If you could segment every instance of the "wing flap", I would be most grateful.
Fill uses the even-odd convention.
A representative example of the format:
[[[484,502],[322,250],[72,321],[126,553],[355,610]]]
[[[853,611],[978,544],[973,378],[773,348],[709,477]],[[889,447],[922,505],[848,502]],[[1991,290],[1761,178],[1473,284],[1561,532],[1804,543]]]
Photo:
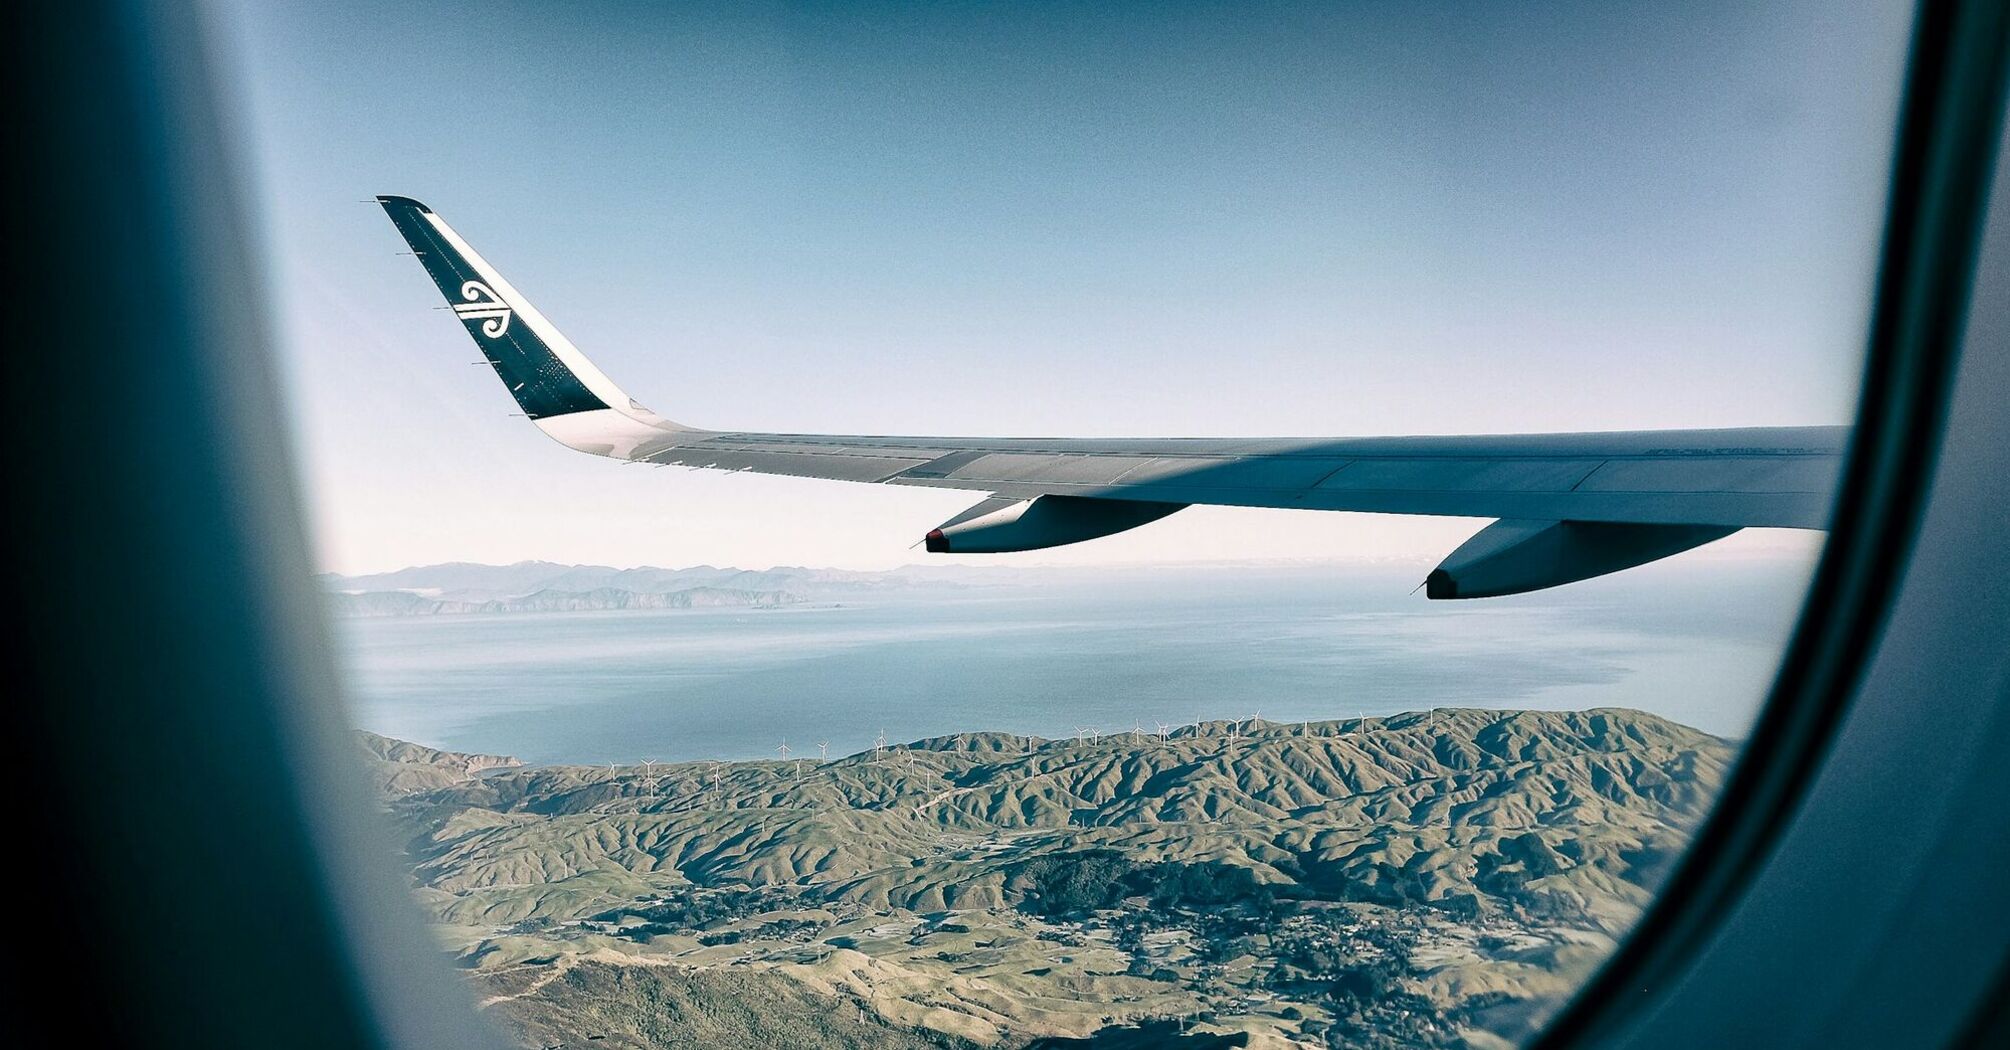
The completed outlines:
[[[880,482],[927,462],[922,459],[892,458],[883,456],[821,453],[815,454],[693,447],[678,447],[653,455],[642,462],[731,471],[748,471],[788,476],[860,482]]]
[[[957,466],[945,476],[965,481],[999,481],[1042,482],[1066,485],[1110,485],[1151,461],[1149,457],[1085,454],[986,453]]]
[[[1435,457],[1414,459],[1359,459],[1321,481],[1317,488],[1334,491],[1358,490],[1468,492],[1569,492],[1606,462],[1587,459],[1484,459]]]
[[[1827,493],[1834,487],[1838,464],[1836,458],[1799,456],[1757,457],[1724,456],[1720,457],[1677,457],[1609,461],[1585,479],[1580,488],[1588,492],[1639,492],[1676,493],[1702,491],[1734,493]]]

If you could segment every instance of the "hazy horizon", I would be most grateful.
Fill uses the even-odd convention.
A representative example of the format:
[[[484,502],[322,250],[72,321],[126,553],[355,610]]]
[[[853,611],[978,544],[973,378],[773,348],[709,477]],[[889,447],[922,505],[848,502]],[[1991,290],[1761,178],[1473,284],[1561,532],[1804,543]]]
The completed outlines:
[[[955,570],[1015,572],[1113,572],[1159,569],[1417,568],[1424,571],[1442,561],[1445,552],[1351,553],[1299,553],[1273,556],[1224,554],[1183,559],[1139,557],[1132,560],[1107,559],[1094,561],[1040,560],[1041,551],[1013,556],[946,558],[927,555],[882,566],[862,567],[781,561],[744,563],[695,561],[573,561],[558,558],[531,556],[503,562],[461,558],[357,568],[346,571],[318,569],[318,576],[361,578],[447,565],[499,567],[538,563],[570,567],[597,567],[617,570],[714,568],[765,571],[788,568],[869,573],[895,573],[909,569],[930,571]],[[1823,534],[1799,530],[1754,529],[1681,555],[1677,564],[1720,565],[1737,562],[1810,567],[1823,544]],[[1466,528],[1478,529],[1478,523],[1456,518]]]

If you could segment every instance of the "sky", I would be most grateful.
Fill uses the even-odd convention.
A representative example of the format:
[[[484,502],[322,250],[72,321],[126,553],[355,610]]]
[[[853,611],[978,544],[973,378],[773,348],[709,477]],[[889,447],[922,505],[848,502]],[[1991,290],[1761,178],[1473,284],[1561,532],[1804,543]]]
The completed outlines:
[[[358,573],[442,560],[885,567],[922,559],[910,544],[973,497],[952,492],[634,467],[567,451],[524,422],[425,277],[370,196],[404,193],[429,203],[622,387],[665,417],[710,428],[954,435],[1285,436],[1527,432],[1847,422],[1855,395],[1907,26],[1892,4],[762,4],[217,4],[216,16],[238,105],[318,564]],[[1133,533],[1017,558],[1048,564],[1443,556],[1481,521],[1196,507]],[[1717,557],[1806,550],[1804,537],[1736,536]]]

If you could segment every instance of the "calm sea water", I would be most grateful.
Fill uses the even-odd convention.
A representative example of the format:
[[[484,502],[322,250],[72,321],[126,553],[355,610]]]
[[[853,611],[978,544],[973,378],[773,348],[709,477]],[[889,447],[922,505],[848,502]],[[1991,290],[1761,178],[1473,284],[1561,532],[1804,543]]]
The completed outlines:
[[[1676,562],[1533,596],[1440,604],[1409,593],[1420,573],[1407,568],[1182,569],[1061,574],[1036,584],[908,594],[783,609],[452,616],[343,621],[336,625],[355,723],[372,731],[452,749],[511,754],[535,763],[770,758],[785,739],[797,755],[815,756],[824,740],[832,757],[865,749],[882,729],[893,742],[958,731],[1000,730],[1059,738],[1091,724],[1106,732],[1212,718],[1321,719],[1451,706],[1548,708],[1638,707],[1723,735],[1743,734],[1770,680],[1800,597],[1806,565],[1776,562],[1691,566]]]

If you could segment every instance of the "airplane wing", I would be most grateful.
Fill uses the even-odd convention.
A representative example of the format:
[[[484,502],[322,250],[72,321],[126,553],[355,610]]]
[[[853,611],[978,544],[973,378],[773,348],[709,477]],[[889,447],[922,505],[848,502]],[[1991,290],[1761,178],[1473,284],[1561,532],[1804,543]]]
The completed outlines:
[[[1679,553],[1747,527],[1824,528],[1847,434],[1840,426],[1459,437],[1079,439],[796,434],[707,430],[674,423],[645,408],[609,380],[433,211],[410,197],[379,196],[380,203],[525,414],[546,434],[574,449],[626,461],[872,483],[965,489],[988,494],[974,506],[926,533],[927,550],[954,553],[999,553],[1057,546],[1125,531],[1195,504],[1497,518],[1432,571],[1425,588],[1431,598],[1471,598],[1517,593],[1589,578]]]

